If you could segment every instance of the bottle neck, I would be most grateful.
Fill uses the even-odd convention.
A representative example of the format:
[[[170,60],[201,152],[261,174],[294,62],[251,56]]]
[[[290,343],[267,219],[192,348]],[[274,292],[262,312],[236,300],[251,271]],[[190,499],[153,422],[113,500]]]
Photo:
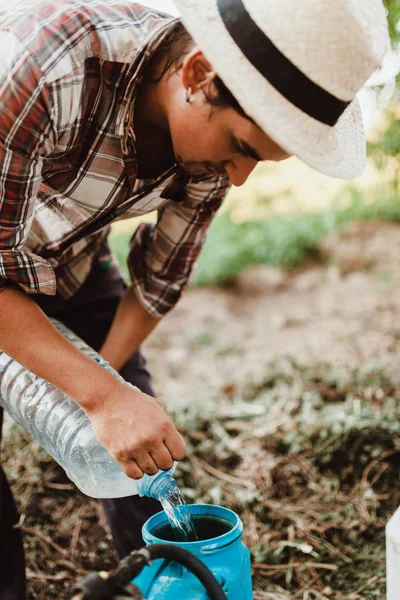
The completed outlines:
[[[175,479],[170,471],[166,471],[161,473],[151,481],[147,488],[143,490],[144,495],[148,496],[160,501],[165,498],[172,494],[177,489],[177,485]]]

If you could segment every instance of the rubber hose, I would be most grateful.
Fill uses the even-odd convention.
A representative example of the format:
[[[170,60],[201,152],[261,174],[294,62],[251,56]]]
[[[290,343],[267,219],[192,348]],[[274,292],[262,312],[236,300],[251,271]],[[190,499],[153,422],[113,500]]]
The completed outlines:
[[[164,559],[177,562],[181,564],[194,574],[201,582],[209,595],[211,600],[228,600],[220,584],[212,573],[202,561],[189,551],[181,547],[168,544],[154,544],[146,547],[152,559]]]
[[[206,565],[190,551],[171,544],[154,544],[138,551],[134,551],[123,559],[117,569],[104,579],[97,573],[92,573],[87,576],[77,585],[75,591],[79,593],[73,596],[72,600],[102,600],[115,597],[121,589],[139,574],[146,564],[149,564],[148,560],[162,559],[169,562],[174,561],[184,566],[196,576],[204,586],[211,600],[228,600],[220,584]],[[132,597],[128,592],[128,597]]]

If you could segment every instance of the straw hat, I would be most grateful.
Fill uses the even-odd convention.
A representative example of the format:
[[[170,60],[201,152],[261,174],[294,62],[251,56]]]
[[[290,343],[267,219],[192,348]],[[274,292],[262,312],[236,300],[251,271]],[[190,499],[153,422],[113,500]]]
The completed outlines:
[[[229,89],[249,116],[282,147],[318,170],[331,176],[349,179],[361,174],[365,166],[366,146],[361,111],[356,94],[369,78],[380,66],[389,42],[386,13],[381,0],[174,0],[183,23]]]

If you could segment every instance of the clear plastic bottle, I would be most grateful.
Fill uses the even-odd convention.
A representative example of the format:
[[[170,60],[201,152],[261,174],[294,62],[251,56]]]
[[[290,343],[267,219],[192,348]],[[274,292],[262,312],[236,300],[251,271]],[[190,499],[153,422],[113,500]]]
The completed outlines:
[[[400,596],[400,506],[398,509],[386,525],[386,559],[387,581],[387,600],[399,600]]]
[[[167,473],[172,473],[176,465],[168,472],[161,471],[153,476],[145,475],[141,480],[133,480],[127,476],[119,465],[96,439],[89,419],[82,409],[66,394],[48,382],[28,370],[4,353],[0,351],[0,404],[18,425],[23,427],[62,467],[68,476],[83,493],[94,498],[110,498],[123,497],[138,494],[142,496],[147,495],[153,481]],[[112,372],[119,380],[137,390],[126,381],[97,353],[60,322],[50,319],[59,331],[82,352]]]

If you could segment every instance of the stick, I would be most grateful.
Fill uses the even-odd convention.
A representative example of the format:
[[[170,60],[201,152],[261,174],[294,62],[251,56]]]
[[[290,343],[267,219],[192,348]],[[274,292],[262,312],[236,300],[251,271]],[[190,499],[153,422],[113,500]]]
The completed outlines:
[[[309,568],[322,569],[334,571],[338,571],[338,566],[329,564],[308,562],[298,562],[296,563],[289,563],[285,565],[272,565],[255,563],[253,566],[254,570],[263,571],[286,570],[293,568]]]
[[[33,579],[38,579],[48,581],[59,581],[67,579],[73,579],[73,576],[69,574],[65,573],[61,573],[57,575],[51,576],[53,575],[46,575],[41,573],[37,573],[29,570],[27,570],[27,578],[28,580]]]
[[[188,457],[194,464],[200,467],[205,471],[212,475],[229,483],[250,489],[255,489],[252,483],[244,481],[238,477],[231,476],[215,468],[210,465],[205,461],[196,457],[192,454],[189,454]]]
[[[67,557],[68,555],[68,551],[62,548],[56,543],[48,537],[43,534],[35,529],[23,526],[18,528],[28,534],[35,536],[45,542],[59,552],[62,556]]]

